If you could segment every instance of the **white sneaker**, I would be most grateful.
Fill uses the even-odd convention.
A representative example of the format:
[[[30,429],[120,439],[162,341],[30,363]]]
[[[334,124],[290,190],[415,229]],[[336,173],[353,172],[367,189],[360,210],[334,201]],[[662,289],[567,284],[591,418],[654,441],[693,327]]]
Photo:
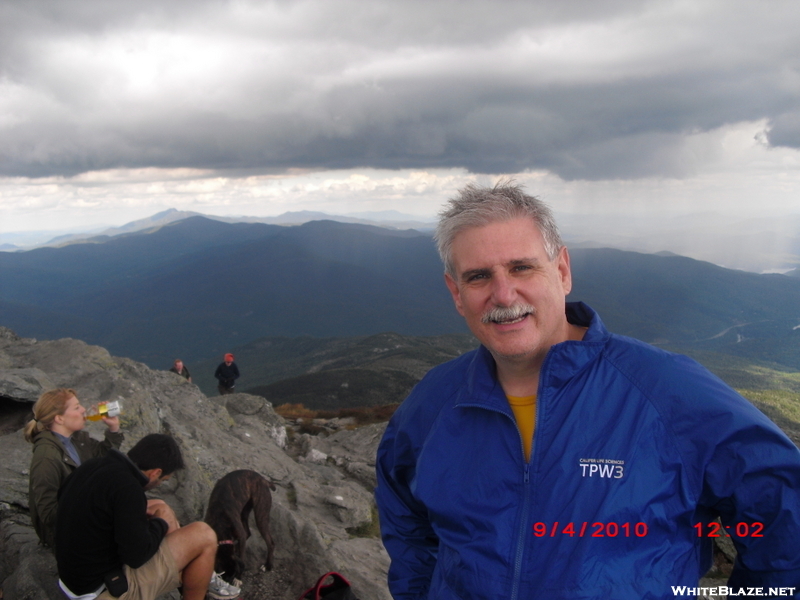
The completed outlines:
[[[214,572],[208,586],[207,595],[212,598],[219,600],[231,600],[236,598],[240,595],[241,589],[230,584],[223,580],[218,573]]]

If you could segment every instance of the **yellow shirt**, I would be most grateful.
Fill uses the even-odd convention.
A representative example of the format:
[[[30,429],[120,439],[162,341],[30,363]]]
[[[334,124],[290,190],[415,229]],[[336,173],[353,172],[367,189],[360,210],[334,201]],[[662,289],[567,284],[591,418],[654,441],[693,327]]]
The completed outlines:
[[[536,395],[523,397],[506,396],[510,405],[515,417],[522,439],[526,461],[529,461],[531,452],[535,423],[536,399]]]

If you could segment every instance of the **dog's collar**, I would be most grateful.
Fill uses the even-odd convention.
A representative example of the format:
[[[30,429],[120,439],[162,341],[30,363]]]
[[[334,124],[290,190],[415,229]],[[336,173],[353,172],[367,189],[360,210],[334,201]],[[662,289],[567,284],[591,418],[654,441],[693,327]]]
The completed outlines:
[[[218,545],[234,545],[238,542],[235,540],[220,540],[219,542],[218,540]]]

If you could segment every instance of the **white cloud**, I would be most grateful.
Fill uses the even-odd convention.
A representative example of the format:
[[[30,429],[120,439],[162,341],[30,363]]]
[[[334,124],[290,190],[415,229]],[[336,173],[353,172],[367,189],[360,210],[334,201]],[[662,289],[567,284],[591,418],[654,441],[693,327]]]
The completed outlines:
[[[33,217],[45,228],[63,225],[62,211],[101,206],[108,211],[118,210],[127,215],[136,210],[137,219],[170,207],[222,215],[272,216],[291,210],[319,210],[337,214],[366,210],[394,210],[431,218],[454,191],[471,181],[490,185],[500,174],[477,176],[460,169],[389,170],[361,169],[264,174],[249,172],[149,168],[94,171],[69,177],[27,178],[0,178],[0,213],[8,223],[20,218],[29,227]],[[640,178],[631,180],[567,181],[545,170],[516,173],[515,179],[553,204],[558,214],[605,214],[616,219],[617,227],[624,230],[627,225],[618,216],[644,214],[652,218],[705,211],[741,215],[752,214],[777,215],[800,211],[795,192],[800,188],[800,152],[787,148],[770,148],[763,143],[765,121],[730,126],[681,138],[682,152],[697,173],[685,178]],[[78,212],[74,223],[93,221],[93,213]],[[641,220],[630,220],[631,227],[642,227]]]

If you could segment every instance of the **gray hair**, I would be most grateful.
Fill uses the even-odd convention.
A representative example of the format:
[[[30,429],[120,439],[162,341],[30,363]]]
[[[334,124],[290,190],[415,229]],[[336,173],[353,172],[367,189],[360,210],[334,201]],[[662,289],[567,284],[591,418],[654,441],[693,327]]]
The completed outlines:
[[[537,198],[524,193],[523,188],[509,180],[500,180],[494,188],[482,187],[471,184],[459,191],[457,196],[450,199],[448,205],[439,215],[440,219],[434,235],[438,251],[445,267],[445,271],[452,277],[456,277],[451,255],[453,242],[457,234],[466,229],[527,216],[531,218],[542,234],[545,250],[550,260],[555,260],[564,244],[559,233],[558,228],[550,208]]]

